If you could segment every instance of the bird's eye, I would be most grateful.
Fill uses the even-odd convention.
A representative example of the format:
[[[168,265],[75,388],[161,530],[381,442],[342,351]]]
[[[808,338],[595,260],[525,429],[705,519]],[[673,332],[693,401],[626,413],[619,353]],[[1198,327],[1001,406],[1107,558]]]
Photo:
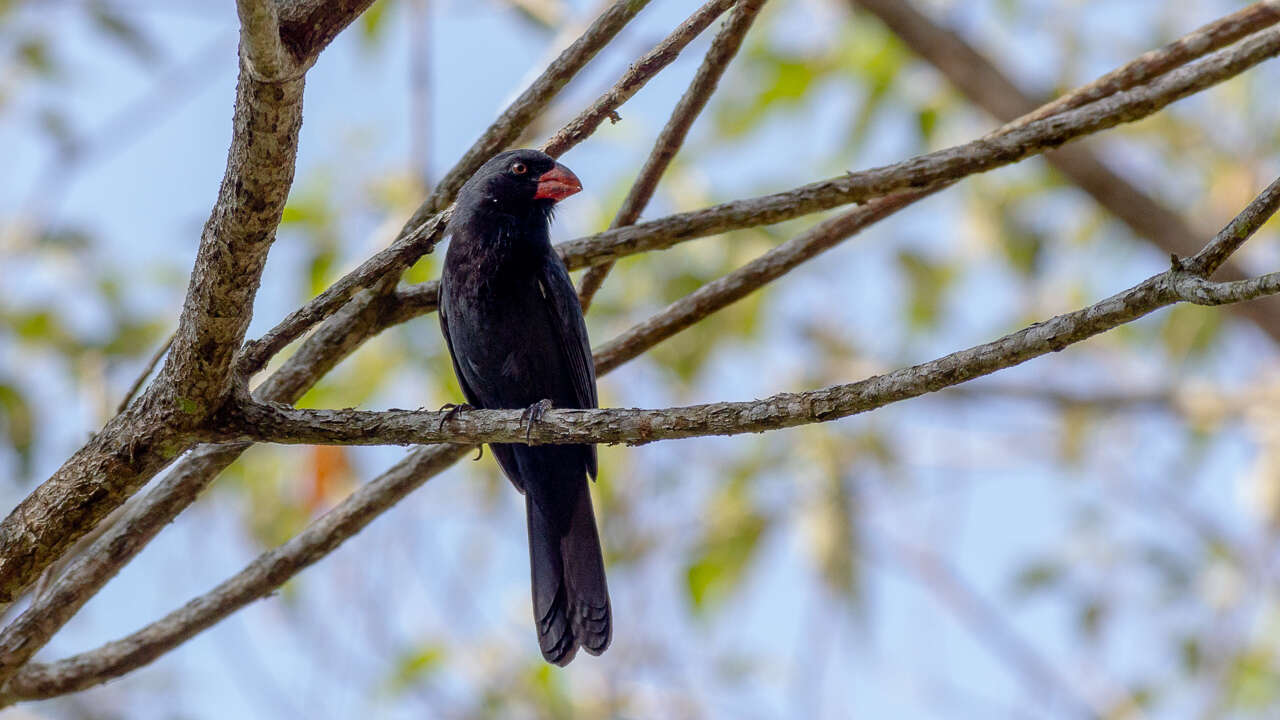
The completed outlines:
[[[525,164],[518,162],[512,165],[510,169],[513,174],[518,175],[522,175],[527,172],[527,168]]]

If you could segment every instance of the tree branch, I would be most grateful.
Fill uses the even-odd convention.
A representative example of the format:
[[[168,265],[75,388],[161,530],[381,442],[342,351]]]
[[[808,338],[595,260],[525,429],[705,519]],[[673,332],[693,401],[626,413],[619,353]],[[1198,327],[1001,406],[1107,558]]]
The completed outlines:
[[[276,0],[236,0],[237,11],[241,25],[241,50],[243,62],[249,75],[260,82],[274,82],[285,79],[287,75],[293,74],[297,71],[290,66],[281,40]]]
[[[243,340],[257,286],[291,184],[301,117],[302,79],[264,85],[242,73],[238,84],[232,144],[218,201],[204,229],[182,316],[164,370],[143,398],[115,418],[0,523],[0,603],[10,602],[36,579],[49,563],[191,444],[192,431],[226,397],[232,355]],[[0,676],[10,658],[0,657]]]
[[[533,118],[540,113],[561,88],[641,10],[647,5],[650,0],[618,0],[597,19],[588,30],[561,55],[490,128],[467,152],[451,171],[442,178],[433,194],[428,212],[437,212],[450,202],[462,185],[483,163],[514,141]]]
[[[666,439],[758,432],[838,419],[947,387],[1054,352],[1179,301],[1212,304],[1250,299],[1273,293],[1280,287],[1280,273],[1226,286],[1207,281],[1197,268],[1208,268],[1224,247],[1236,248],[1280,208],[1280,183],[1278,179],[1217,235],[1198,257],[1085,309],[1065,314],[986,344],[953,353],[939,359],[858,382],[799,393],[783,393],[755,401],[714,403],[660,410],[612,409],[561,409],[548,411],[540,422],[529,425],[522,410],[409,411],[310,410],[246,401],[230,407],[215,423],[220,440],[313,444],[373,445],[392,444],[527,442],[538,443],[644,443]],[[829,241],[866,220],[852,212],[832,219],[817,236]]]
[[[907,190],[924,189],[1004,166],[1095,132],[1145,118],[1176,101],[1236,75],[1280,52],[1280,30],[1272,29],[1257,34],[1239,45],[1225,49],[1162,77],[1148,85],[1114,95],[1094,103],[1005,132],[889,165],[809,184],[783,192],[730,202],[605,232],[562,244],[562,254],[586,265],[594,265],[629,254],[665,248],[682,241],[738,229],[776,223],[839,206]]]
[[[557,158],[594,133],[606,118],[618,122],[616,110],[644,86],[648,80],[676,59],[682,50],[737,0],[710,0],[697,10],[661,42],[629,67],[625,74],[613,87],[541,145],[542,151]]]
[[[1213,51],[1226,47],[1251,34],[1280,22],[1280,0],[1263,0],[1201,27],[1158,49],[1149,51],[1121,67],[1074,91],[1019,117],[1010,123],[1023,124],[1071,109],[1077,108],[1102,98],[1148,83],[1153,79]],[[871,10],[871,2],[864,3],[860,0],[852,0]],[[885,7],[876,2],[876,8]]]
[[[668,121],[659,134],[652,149],[610,227],[615,228],[634,224],[651,199],[662,176],[683,143],[693,123],[705,107],[729,63],[736,54],[765,0],[741,0],[716,36],[688,88],[675,107]],[[584,313],[588,308],[614,263],[607,262],[589,269],[582,279],[579,289],[579,297]]]
[[[850,0],[850,4],[869,10],[914,51],[980,107],[998,119],[1010,123],[996,131],[997,135],[1065,110],[1074,109],[1150,81],[1177,66],[1280,22],[1280,2],[1259,3],[1198,29],[1159,50],[1149,52],[1091,84],[1043,106],[1018,88],[1001,70],[959,36],[934,22],[907,0]],[[1087,148],[1078,146],[1047,153],[1044,159],[1135,232],[1170,254],[1187,255],[1197,251],[1202,235],[1174,212],[1115,173]],[[1274,340],[1280,340],[1280,306],[1251,304],[1238,306],[1235,311],[1249,318]],[[1248,276],[1240,267],[1229,267],[1229,280]]]

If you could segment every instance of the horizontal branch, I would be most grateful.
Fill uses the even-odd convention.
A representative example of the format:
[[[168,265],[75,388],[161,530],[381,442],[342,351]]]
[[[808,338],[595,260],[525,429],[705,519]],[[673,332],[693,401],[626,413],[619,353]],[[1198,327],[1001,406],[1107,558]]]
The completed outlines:
[[[784,393],[749,402],[722,402],[658,410],[618,409],[561,409],[548,411],[538,422],[530,423],[522,410],[405,411],[312,410],[246,401],[232,406],[215,421],[219,440],[285,443],[359,445],[453,443],[645,443],[657,440],[759,432],[839,419],[947,387],[1054,352],[1179,301],[1218,303],[1225,298],[1253,299],[1280,289],[1276,275],[1257,279],[1245,287],[1234,282],[1226,289],[1185,268],[1196,267],[1208,271],[1225,248],[1236,249],[1280,208],[1280,183],[1278,179],[1217,235],[1201,254],[1125,291],[1082,310],[1055,317],[989,343],[953,353],[936,360],[853,383],[799,393]]]
[[[1171,73],[1146,86],[1119,93],[1089,105],[958,146],[925,154],[905,161],[810,184],[782,192],[735,201],[616,229],[563,244],[562,254],[588,266],[636,253],[664,249],[683,241],[724,232],[777,223],[851,203],[860,202],[901,191],[923,189],[1001,167],[1090,134],[1149,116],[1178,100],[1233,77],[1280,53],[1280,29],[1271,29]]]

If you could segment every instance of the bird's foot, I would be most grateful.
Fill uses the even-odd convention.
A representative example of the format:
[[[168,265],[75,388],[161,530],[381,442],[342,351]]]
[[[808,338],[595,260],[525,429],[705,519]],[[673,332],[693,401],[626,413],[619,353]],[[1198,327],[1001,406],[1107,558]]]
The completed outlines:
[[[529,442],[532,429],[534,424],[541,421],[546,411],[552,409],[553,405],[549,399],[543,399],[530,406],[522,413],[521,422],[526,424],[526,442]]]
[[[475,410],[473,406],[467,403],[456,404],[454,403],[446,403],[439,408],[439,411],[447,411],[440,421],[438,427],[438,432],[442,432],[445,424],[455,416],[459,412],[465,410]]]

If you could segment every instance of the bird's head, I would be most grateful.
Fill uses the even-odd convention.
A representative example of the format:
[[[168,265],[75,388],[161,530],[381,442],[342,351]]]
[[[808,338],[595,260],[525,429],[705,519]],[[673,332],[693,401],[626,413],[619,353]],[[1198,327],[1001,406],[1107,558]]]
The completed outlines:
[[[518,149],[500,153],[482,166],[467,182],[460,191],[458,200],[460,205],[470,205],[472,210],[495,211],[515,216],[524,216],[536,209],[548,213],[557,202],[580,191],[583,187],[574,173],[545,153],[531,149]]]

